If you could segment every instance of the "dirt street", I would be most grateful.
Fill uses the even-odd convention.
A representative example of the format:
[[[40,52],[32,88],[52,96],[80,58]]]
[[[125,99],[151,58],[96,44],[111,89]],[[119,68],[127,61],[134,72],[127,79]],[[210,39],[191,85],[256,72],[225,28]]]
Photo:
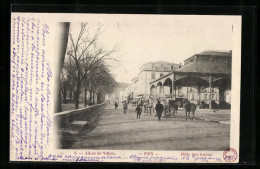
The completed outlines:
[[[115,111],[113,104],[108,104],[98,119],[98,121],[89,128],[84,129],[81,133],[78,139],[74,141],[71,148],[74,149],[95,149],[118,150],[217,150],[224,150],[229,147],[230,133],[230,125],[206,121],[196,118],[195,122],[185,120],[185,113],[179,110],[178,114],[173,117],[162,117],[161,121],[151,114],[142,112],[141,119],[136,119],[135,107],[130,106],[129,104],[127,113],[123,114],[122,103]]]

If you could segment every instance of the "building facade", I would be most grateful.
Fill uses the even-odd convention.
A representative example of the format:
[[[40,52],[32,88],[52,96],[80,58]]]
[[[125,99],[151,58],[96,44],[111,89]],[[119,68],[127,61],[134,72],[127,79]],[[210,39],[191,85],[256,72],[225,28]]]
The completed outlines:
[[[156,61],[158,62],[150,62],[142,65],[142,67],[141,67],[138,75],[132,79],[131,83],[129,85],[126,90],[130,99],[136,98],[137,97],[146,97],[150,95],[150,82],[163,76],[171,72],[171,71],[179,69],[182,65],[168,62],[160,61]]]

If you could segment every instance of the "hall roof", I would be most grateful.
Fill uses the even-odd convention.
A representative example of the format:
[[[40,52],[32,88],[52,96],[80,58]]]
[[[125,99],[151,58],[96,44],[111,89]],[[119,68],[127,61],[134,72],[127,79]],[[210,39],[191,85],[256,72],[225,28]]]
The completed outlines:
[[[190,72],[207,73],[216,73],[231,74],[231,65],[226,64],[222,62],[194,62],[189,64],[188,64],[184,66],[179,69],[176,70],[176,72]]]
[[[205,62],[198,61],[196,62],[189,63],[180,68],[181,69],[176,70],[176,72],[189,72],[208,73],[218,73],[231,74],[231,64],[219,61]],[[218,51],[206,51],[193,55],[192,57],[196,55],[205,56],[212,56],[227,57],[231,57],[232,55],[232,51],[220,51],[216,50]],[[187,60],[190,58],[186,59]]]
[[[195,55],[200,55],[215,56],[231,56],[231,51],[206,51],[202,52]]]
[[[148,62],[145,64],[165,64],[178,65],[178,64],[164,61],[155,61],[153,62]]]

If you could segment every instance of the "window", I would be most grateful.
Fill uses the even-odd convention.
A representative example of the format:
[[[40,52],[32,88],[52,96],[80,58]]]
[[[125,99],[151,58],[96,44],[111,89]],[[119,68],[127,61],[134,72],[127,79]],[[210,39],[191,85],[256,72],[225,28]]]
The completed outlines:
[[[175,68],[172,64],[171,66],[171,70],[175,70]]]
[[[201,100],[205,100],[205,94],[201,94]]]
[[[203,92],[207,92],[206,88],[204,88],[200,91]]]
[[[227,89],[225,92],[225,95],[229,95],[230,93],[229,89],[228,91]]]
[[[192,100],[194,100],[194,95],[195,94],[191,93],[190,98]]]
[[[154,70],[155,69],[155,65],[152,65],[152,69]]]
[[[182,96],[183,95],[182,90],[182,88],[178,88],[177,91],[178,89],[178,96]]]
[[[155,79],[155,73],[151,73],[151,79]]]
[[[161,64],[161,70],[165,69],[164,68],[163,64],[162,66]]]
[[[215,94],[212,94],[212,100],[216,100]]]
[[[160,77],[161,77],[165,74],[162,73],[160,73]]]
[[[193,88],[194,93],[195,92],[198,92],[198,89],[197,88]]]
[[[189,59],[189,63],[194,62],[194,57],[192,57]]]
[[[207,94],[205,94],[205,100],[208,100]]]
[[[205,62],[210,62],[210,57],[204,56],[202,57],[200,57],[200,61]]]

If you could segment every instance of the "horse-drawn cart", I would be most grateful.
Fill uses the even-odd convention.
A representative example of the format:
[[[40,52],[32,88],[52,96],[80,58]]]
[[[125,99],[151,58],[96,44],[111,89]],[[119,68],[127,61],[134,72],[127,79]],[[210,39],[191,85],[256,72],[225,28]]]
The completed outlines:
[[[166,99],[164,103],[164,109],[165,117],[171,116],[171,112],[173,111],[173,115],[172,113],[173,116],[176,112],[177,114],[178,108],[178,102],[171,98],[167,99]]]

